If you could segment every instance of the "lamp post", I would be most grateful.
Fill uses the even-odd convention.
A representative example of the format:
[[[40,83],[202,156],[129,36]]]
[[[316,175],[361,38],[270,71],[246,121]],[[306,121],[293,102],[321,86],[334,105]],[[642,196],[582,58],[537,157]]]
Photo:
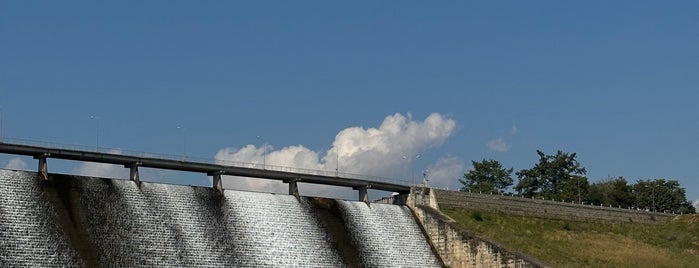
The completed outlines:
[[[182,131],[183,141],[183,160],[187,159],[186,158],[187,152],[187,144],[186,146],[187,140],[186,129],[184,126],[180,125],[178,125],[177,128],[178,129]]]
[[[580,184],[580,180],[576,178],[578,191],[578,197],[579,201],[578,204],[581,204],[581,195]]]
[[[2,117],[3,113],[2,112],[2,107],[0,104],[0,142],[2,141],[3,137],[3,127],[2,123],[3,123]]]
[[[402,159],[407,160],[409,161],[410,167],[410,175],[412,182],[412,184],[415,184],[414,169],[414,160],[415,160],[419,159],[421,156],[421,154],[416,154],[414,157],[414,159],[412,158],[408,159],[410,158],[406,155],[404,155],[403,154]]]
[[[262,137],[261,136],[257,136],[257,139],[264,141],[264,143],[262,145],[264,151],[263,152],[263,169],[266,169],[266,160],[267,148],[267,144],[266,140]]]
[[[339,151],[340,153],[339,148],[337,148],[336,153],[336,177],[339,177]]]
[[[655,206],[655,199],[654,201],[655,193],[655,189],[657,186],[658,185],[654,185],[652,188],[652,209],[654,213],[656,211]]]
[[[424,187],[429,187],[429,181],[428,174],[429,170],[427,169],[423,171],[423,181]]]
[[[99,130],[100,126],[99,121],[99,117],[95,116],[96,115],[91,115],[90,118],[91,120],[95,120],[96,138],[96,146],[99,151]]]
[[[652,192],[652,209],[651,209],[654,213],[655,211],[655,199],[654,201],[655,193],[655,188],[659,185],[655,185],[651,186],[645,185],[645,188],[651,188]]]

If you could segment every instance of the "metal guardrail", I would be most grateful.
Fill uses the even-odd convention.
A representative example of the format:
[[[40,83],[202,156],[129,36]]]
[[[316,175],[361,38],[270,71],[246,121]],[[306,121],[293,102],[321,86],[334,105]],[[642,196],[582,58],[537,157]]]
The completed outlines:
[[[137,157],[157,158],[167,160],[196,162],[236,167],[248,168],[305,174],[332,177],[337,177],[388,183],[406,186],[415,186],[415,184],[408,181],[376,176],[344,172],[324,170],[320,170],[283,166],[255,163],[212,159],[206,158],[192,157],[184,155],[173,155],[143,152],[110,148],[80,145],[65,144],[24,139],[1,137],[0,142],[21,145],[47,147],[69,150],[87,151],[91,152],[117,154],[128,156]]]

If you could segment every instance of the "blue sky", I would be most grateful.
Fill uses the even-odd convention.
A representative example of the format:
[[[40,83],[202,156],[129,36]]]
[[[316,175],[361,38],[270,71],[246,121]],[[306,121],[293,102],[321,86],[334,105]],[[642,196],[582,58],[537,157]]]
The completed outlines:
[[[259,162],[265,151],[274,165],[294,164],[331,169],[334,152],[346,171],[371,172],[375,175],[407,178],[431,167],[438,187],[459,187],[456,177],[470,167],[470,161],[491,157],[517,169],[530,168],[537,160],[536,150],[576,152],[592,182],[611,176],[625,176],[628,180],[661,178],[678,179],[692,200],[699,200],[699,48],[699,4],[695,1],[582,1],[575,3],[555,1],[491,1],[487,3],[402,1],[398,2],[355,1],[347,4],[318,1],[191,2],[187,1],[120,1],[116,3],[4,1],[0,4],[0,100],[3,137],[169,154],[199,157]],[[188,184],[206,184],[206,178],[192,174],[159,174],[151,177]],[[425,119],[434,114],[438,134],[432,137]],[[55,166],[68,172],[82,168],[79,164],[61,163]],[[1,155],[0,164],[7,166],[15,156]],[[368,161],[385,164],[384,168],[361,166]],[[366,154],[343,155],[343,150]],[[21,161],[33,168],[33,159]],[[391,133],[391,125],[402,130]]]

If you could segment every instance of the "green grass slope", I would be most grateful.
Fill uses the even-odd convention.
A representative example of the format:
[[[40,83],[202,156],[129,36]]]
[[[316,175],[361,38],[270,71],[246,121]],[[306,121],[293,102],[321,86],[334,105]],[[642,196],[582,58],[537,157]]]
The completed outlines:
[[[484,213],[455,208],[441,211],[450,216],[466,229],[481,237],[499,242],[509,250],[528,254],[554,267],[699,267],[699,214],[680,216],[669,224],[656,226],[631,223],[598,223],[557,220],[518,216],[500,213]]]

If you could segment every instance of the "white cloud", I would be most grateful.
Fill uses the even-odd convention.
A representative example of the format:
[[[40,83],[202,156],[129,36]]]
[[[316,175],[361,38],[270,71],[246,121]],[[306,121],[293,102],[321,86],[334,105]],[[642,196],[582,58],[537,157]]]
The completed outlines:
[[[517,134],[519,130],[517,126],[516,125],[512,125],[510,130],[510,134],[512,135],[516,135]]]
[[[128,178],[129,172],[127,169],[120,165],[109,164],[89,162],[85,162],[73,171],[76,175],[90,176],[104,178],[119,178],[123,179]],[[108,153],[117,154],[121,154],[121,150],[116,149],[108,151]]]
[[[430,186],[440,188],[449,188],[456,181],[463,176],[464,172],[464,164],[462,160],[456,157],[449,157],[447,158],[441,158],[435,163],[429,166],[427,174],[429,180]]]
[[[398,113],[386,117],[378,128],[350,127],[339,132],[336,136],[331,149],[319,152],[313,151],[301,145],[285,147],[277,150],[270,146],[266,148],[249,145],[239,149],[226,148],[219,150],[215,157],[217,160],[254,163],[260,166],[263,162],[269,165],[320,170],[344,172],[391,178],[401,177],[410,180],[410,175],[416,155],[425,150],[440,145],[455,132],[456,125],[455,121],[437,113],[430,114],[424,121],[414,121],[409,113],[407,116]],[[224,188],[276,192],[283,193],[288,191],[286,185],[278,182],[258,179],[228,177],[224,182]],[[300,189],[302,195],[327,195],[327,191],[336,191],[333,187],[307,185]],[[356,193],[351,193],[352,198],[356,198]],[[268,152],[265,158],[264,151]]]
[[[694,201],[693,205],[697,210],[699,213],[699,199],[698,199]]]
[[[509,150],[509,146],[506,143],[502,138],[498,138],[498,139],[489,140],[486,145],[491,150],[497,152],[506,152]]]
[[[26,170],[28,166],[26,162],[19,158],[14,158],[10,160],[7,163],[4,168],[6,169],[19,170]]]

